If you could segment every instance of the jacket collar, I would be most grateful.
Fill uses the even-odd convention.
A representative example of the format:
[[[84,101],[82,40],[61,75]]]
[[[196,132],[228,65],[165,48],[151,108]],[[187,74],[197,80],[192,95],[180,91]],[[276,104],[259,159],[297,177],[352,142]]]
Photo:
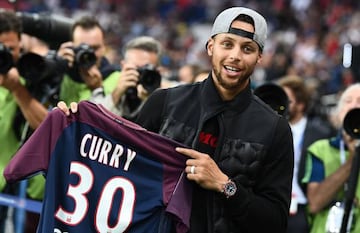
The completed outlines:
[[[330,138],[330,145],[338,149],[340,149],[340,144],[342,140],[343,142],[342,129],[340,129],[337,134],[336,137],[334,137]],[[347,146],[344,142],[345,149],[347,150]]]
[[[234,113],[238,112],[242,112],[250,103],[253,95],[251,89],[250,83],[246,87],[246,88],[237,95],[233,100],[229,101],[224,101],[222,100],[218,91],[214,83],[211,72],[207,79],[202,83],[202,87],[200,91],[200,97],[203,104],[203,110],[207,113],[217,113],[226,110]]]

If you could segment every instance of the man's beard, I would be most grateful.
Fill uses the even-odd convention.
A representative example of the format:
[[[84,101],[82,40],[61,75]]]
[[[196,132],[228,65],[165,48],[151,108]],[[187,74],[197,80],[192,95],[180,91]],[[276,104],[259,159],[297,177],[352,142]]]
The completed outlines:
[[[218,70],[214,64],[213,65],[214,68],[213,68],[215,76],[216,79],[220,86],[227,90],[231,91],[235,91],[236,90],[240,87],[244,85],[245,82],[248,82],[250,75],[248,75],[248,78],[244,78],[245,76],[244,74],[242,77],[238,78],[236,83],[229,83],[225,81],[221,75],[220,71]]]

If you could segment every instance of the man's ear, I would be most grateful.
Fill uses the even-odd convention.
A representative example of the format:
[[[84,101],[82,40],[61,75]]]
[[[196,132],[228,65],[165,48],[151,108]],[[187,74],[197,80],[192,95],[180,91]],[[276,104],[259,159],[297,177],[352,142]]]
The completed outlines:
[[[209,56],[212,56],[213,53],[214,39],[210,38],[207,42],[206,46],[207,52]]]
[[[262,59],[262,53],[260,53],[257,60],[257,63],[261,63]]]

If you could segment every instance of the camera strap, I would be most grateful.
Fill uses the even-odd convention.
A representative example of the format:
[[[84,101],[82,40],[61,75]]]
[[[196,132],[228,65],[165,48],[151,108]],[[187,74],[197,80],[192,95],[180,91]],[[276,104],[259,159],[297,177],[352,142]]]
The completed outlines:
[[[345,144],[343,139],[340,139],[340,145],[339,149],[340,153],[339,152],[340,156],[340,161],[341,165],[345,164],[346,160]],[[348,182],[347,180],[344,184],[344,192],[345,194],[348,189]]]

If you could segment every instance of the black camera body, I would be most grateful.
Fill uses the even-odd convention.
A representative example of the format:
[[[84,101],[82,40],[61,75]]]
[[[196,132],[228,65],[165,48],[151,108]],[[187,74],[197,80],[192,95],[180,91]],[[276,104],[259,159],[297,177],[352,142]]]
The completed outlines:
[[[143,86],[145,90],[147,90],[149,94],[156,90],[156,89],[160,87],[161,81],[161,75],[156,69],[156,67],[150,64],[148,64],[138,68],[137,70],[139,73],[139,79],[138,83],[142,85]],[[131,112],[135,110],[141,103],[141,101],[138,96],[137,93],[137,89],[136,87],[132,87],[127,89],[126,94],[126,101]]]
[[[19,59],[16,65],[20,75],[26,80],[26,87],[33,97],[44,103],[54,106],[59,101],[59,97],[60,85],[64,71],[67,66],[67,61],[57,56],[56,51],[51,49],[45,56],[40,55],[32,52],[24,53]]]
[[[14,65],[13,57],[11,52],[9,48],[7,47],[2,43],[0,43],[0,74],[4,74],[8,73],[8,72]]]
[[[67,68],[67,61],[58,56],[57,55],[55,50],[50,50],[45,56],[41,56],[41,55],[30,52],[23,54],[19,59],[17,66],[19,72],[22,77],[30,83],[34,84],[38,84],[43,82],[43,81],[47,82],[56,76],[62,76],[65,72]]]
[[[161,81],[161,75],[156,69],[156,67],[150,64],[147,64],[147,65],[140,67],[136,70],[139,72],[139,84],[143,84],[142,85],[149,93],[151,93],[156,89],[160,87]]]
[[[83,81],[79,73],[80,69],[88,69],[96,63],[97,59],[95,53],[95,51],[88,45],[83,43],[75,47],[71,47],[75,54],[74,57],[74,64],[72,67],[68,67],[66,72],[70,77],[73,80],[77,82],[82,83]]]
[[[96,58],[95,51],[88,45],[83,43],[76,47],[74,47],[72,48],[75,54],[75,65],[81,68],[89,68],[95,64],[97,59]]]

